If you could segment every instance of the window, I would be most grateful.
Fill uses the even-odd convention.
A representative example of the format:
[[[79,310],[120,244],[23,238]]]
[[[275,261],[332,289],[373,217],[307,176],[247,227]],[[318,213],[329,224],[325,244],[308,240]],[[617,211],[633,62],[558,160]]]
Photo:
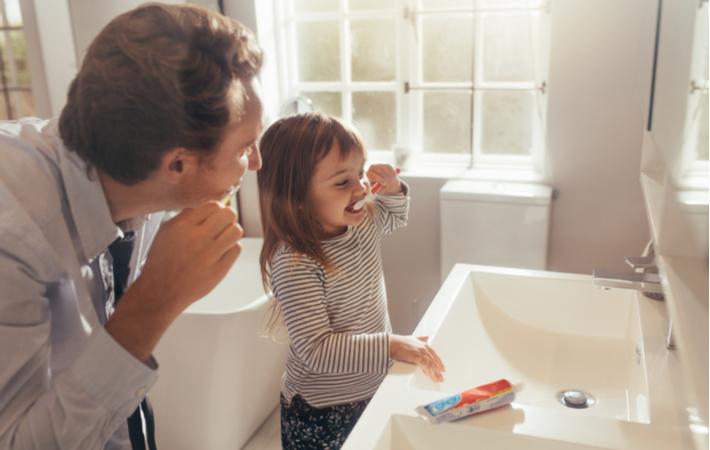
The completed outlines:
[[[690,73],[691,83],[689,92],[682,150],[681,154],[680,183],[683,187],[708,189],[708,182],[709,160],[708,156],[709,140],[708,136],[710,119],[708,114],[709,106],[709,81],[709,45],[708,2],[704,1],[699,4],[694,31]]]
[[[31,86],[22,16],[20,10],[19,0],[0,0],[0,14],[2,21],[0,28],[0,119],[4,120],[37,115]]]
[[[515,167],[541,169],[544,150],[547,66],[549,45],[549,4],[542,0],[274,0],[282,65],[282,86],[288,97],[298,95],[307,96],[318,110],[353,121],[363,134],[371,153],[388,152],[395,143],[406,144],[414,148],[414,164],[440,164],[475,167]]]

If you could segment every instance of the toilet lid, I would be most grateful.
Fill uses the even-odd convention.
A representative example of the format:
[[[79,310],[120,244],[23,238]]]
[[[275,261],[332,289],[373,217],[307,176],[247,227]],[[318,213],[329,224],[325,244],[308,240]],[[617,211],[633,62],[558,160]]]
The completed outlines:
[[[519,183],[502,183],[487,181],[457,180],[451,180],[446,183],[440,191],[440,199],[445,200],[478,201],[483,202],[512,203],[534,205],[549,205],[552,197],[552,188],[544,185]]]

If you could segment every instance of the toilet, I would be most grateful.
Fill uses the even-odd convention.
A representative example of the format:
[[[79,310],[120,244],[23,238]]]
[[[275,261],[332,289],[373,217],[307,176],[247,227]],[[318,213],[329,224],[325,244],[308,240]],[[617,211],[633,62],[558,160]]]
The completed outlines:
[[[440,189],[441,251],[441,273],[443,282],[456,263],[461,263],[542,270],[546,267],[552,189],[548,186],[530,184],[464,180],[450,180]]]

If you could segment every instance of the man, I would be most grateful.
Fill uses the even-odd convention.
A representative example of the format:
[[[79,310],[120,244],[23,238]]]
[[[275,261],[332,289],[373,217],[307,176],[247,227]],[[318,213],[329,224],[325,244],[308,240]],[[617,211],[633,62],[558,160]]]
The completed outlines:
[[[223,277],[240,253],[241,230],[235,212],[219,203],[238,184],[246,170],[258,170],[261,162],[256,142],[262,128],[262,110],[256,80],[263,56],[250,31],[236,22],[211,11],[191,6],[149,4],[117,17],[95,38],[69,91],[68,100],[59,120],[26,119],[0,124],[0,398],[0,449],[123,449],[152,447],[151,438],[140,435],[150,413],[144,396],[157,379],[157,365],[150,355],[168,326],[188,306],[209,292]],[[184,210],[157,231],[164,209]]]

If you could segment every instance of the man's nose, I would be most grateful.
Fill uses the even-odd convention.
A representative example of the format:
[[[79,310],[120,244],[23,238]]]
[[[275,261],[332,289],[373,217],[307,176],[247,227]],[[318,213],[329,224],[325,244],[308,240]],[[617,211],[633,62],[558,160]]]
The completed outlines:
[[[262,161],[258,145],[254,144],[251,152],[249,156],[249,160],[248,169],[254,171],[256,171],[260,169],[262,165]]]

